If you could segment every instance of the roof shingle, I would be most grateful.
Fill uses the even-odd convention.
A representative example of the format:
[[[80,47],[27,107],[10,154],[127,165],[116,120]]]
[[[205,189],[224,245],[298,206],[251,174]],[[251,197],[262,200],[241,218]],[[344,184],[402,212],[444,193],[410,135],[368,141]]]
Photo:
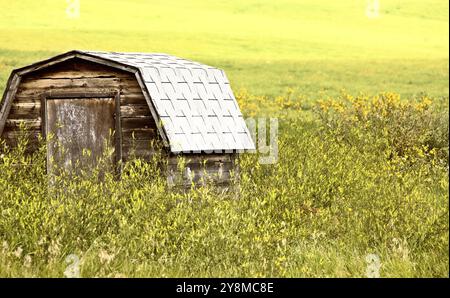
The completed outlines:
[[[223,70],[195,62],[164,54],[100,52],[87,51],[83,53],[104,59],[132,66],[138,69],[153,104],[160,118],[172,152],[187,152],[235,150],[251,150],[256,149],[232,91],[228,80]]]

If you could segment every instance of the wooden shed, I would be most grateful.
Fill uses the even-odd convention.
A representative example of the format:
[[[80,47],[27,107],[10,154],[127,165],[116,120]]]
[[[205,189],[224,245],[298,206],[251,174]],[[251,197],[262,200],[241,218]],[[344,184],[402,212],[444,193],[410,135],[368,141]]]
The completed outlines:
[[[190,179],[198,180],[206,173],[221,173],[215,176],[218,183],[227,184],[230,177],[230,171],[235,168],[235,158],[241,151],[254,149],[254,145],[224,71],[210,66],[164,54],[79,51],[75,50],[13,71],[8,81],[0,106],[0,135],[11,147],[17,143],[20,122],[28,126],[30,151],[35,150],[39,134],[45,136],[52,134],[59,143],[68,147],[64,154],[58,153],[48,145],[46,155],[66,166],[81,157],[84,149],[91,150],[91,161],[95,161],[107,145],[104,141],[109,140],[114,150],[115,161],[119,163],[136,157],[150,160],[154,151],[150,142],[161,144],[167,154],[163,155],[168,159],[167,173],[169,181],[173,178],[178,156],[186,156]]]

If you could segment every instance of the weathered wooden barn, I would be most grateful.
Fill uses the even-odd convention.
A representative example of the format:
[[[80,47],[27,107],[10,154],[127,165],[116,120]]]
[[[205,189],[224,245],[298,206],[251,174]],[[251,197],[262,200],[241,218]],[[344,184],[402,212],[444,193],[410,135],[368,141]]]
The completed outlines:
[[[230,171],[235,169],[235,159],[240,152],[254,149],[254,144],[225,74],[222,70],[195,62],[164,54],[72,51],[13,71],[8,81],[0,106],[0,136],[8,145],[13,146],[17,143],[20,123],[24,123],[29,131],[30,152],[35,150],[39,134],[46,136],[52,134],[57,141],[69,149],[62,154],[48,146],[47,155],[65,166],[80,158],[84,149],[89,149],[91,161],[95,161],[107,145],[104,140],[109,140],[114,150],[115,162],[127,161],[132,157],[150,160],[154,151],[151,144],[161,144],[167,154],[163,155],[168,159],[167,175],[170,181],[174,173],[178,156],[186,156],[189,179],[199,180],[203,175],[211,173],[218,183],[227,184],[230,178]]]

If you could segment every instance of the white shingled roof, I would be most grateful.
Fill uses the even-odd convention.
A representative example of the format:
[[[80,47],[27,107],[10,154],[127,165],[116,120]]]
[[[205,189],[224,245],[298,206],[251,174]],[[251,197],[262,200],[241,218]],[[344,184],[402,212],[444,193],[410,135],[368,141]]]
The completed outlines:
[[[213,67],[165,54],[100,52],[87,51],[86,54],[138,68],[145,86],[164,129],[172,152],[186,152],[230,150],[253,150],[255,147],[243,117],[224,71]]]

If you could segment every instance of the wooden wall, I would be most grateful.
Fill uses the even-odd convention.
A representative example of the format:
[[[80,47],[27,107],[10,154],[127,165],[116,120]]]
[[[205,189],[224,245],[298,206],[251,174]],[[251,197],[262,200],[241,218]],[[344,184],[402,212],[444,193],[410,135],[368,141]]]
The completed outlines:
[[[188,188],[194,181],[195,185],[214,182],[217,185],[226,187],[229,186],[231,181],[235,178],[238,173],[237,160],[237,156],[234,154],[196,154],[174,155],[168,155],[167,170],[168,183],[172,185],[183,185]],[[180,163],[180,158],[185,159],[184,168],[181,172],[178,167]]]
[[[97,93],[112,91],[120,91],[120,103],[122,134],[122,153],[125,160],[129,157],[131,146],[135,146],[135,153],[137,157],[148,158],[151,154],[148,144],[157,137],[156,124],[151,116],[150,111],[140,87],[133,74],[93,63],[86,62],[80,59],[73,59],[31,74],[22,78],[11,108],[2,137],[6,140],[7,144],[12,145],[16,143],[19,132],[18,126],[20,122],[24,122],[30,130],[30,148],[34,148],[36,144],[38,135],[41,131],[41,97],[43,93],[51,91],[65,93],[74,92]],[[135,140],[131,140],[133,132]]]
[[[120,104],[122,135],[122,157],[125,162],[131,157],[142,158],[146,160],[150,159],[154,151],[150,146],[151,141],[161,144],[161,140],[158,134],[156,125],[141,89],[133,74],[76,58],[44,69],[23,77],[16,94],[1,137],[5,140],[8,145],[14,146],[20,133],[19,128],[19,123],[24,122],[28,128],[29,140],[29,151],[35,150],[38,143],[38,136],[41,132],[41,97],[43,93],[51,91],[65,93],[74,92],[95,93],[120,91]],[[206,174],[220,184],[224,185],[228,184],[231,172],[235,167],[235,154],[184,155],[191,174],[177,172],[177,160],[179,156],[167,153],[168,162],[167,171],[169,180],[177,184],[182,183],[186,185],[190,184],[189,177],[193,177],[194,182],[200,182]]]

